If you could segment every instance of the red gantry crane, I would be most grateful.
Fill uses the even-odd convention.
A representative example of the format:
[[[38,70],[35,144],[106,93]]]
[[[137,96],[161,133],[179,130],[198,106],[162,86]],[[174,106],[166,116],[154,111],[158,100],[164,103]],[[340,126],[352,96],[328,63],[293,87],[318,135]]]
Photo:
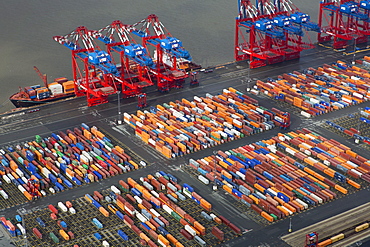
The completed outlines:
[[[277,0],[273,1],[263,0],[256,0],[256,6],[252,4],[250,0],[238,0],[238,17],[236,18],[235,37],[235,42],[234,47],[235,57],[236,61],[249,60],[250,68],[255,68],[288,60],[295,59],[300,57],[300,52],[305,49],[309,49],[314,47],[308,36],[306,42],[303,38],[308,31],[320,32],[320,29],[317,24],[310,22],[310,17],[302,12],[288,0]]]
[[[93,32],[94,37],[105,43],[108,52],[114,61],[114,53],[119,54],[119,58],[120,64],[119,69],[120,75],[118,80],[123,97],[128,97],[140,95],[142,88],[153,85],[152,76],[149,71],[155,69],[155,65],[151,57],[149,56],[146,48],[136,42],[131,36],[130,30],[133,28],[129,25],[125,25],[121,21],[117,20],[104,28]]]
[[[108,96],[117,92],[115,78],[120,76],[117,68],[111,61],[111,57],[107,52],[100,50],[100,48],[94,44],[92,36],[91,37],[92,32],[82,25],[69,34],[62,36],[53,36],[54,40],[70,49],[72,54],[72,64],[74,87],[76,96],[82,96],[86,95],[88,106],[92,106],[108,102]]]
[[[318,42],[322,43],[327,42],[332,42],[332,47],[335,49],[342,49],[347,47],[350,40],[354,40],[355,44],[366,43],[367,41],[367,37],[370,33],[369,25],[370,1],[368,0],[363,1],[339,0],[324,0],[320,2],[319,20],[319,24],[322,30],[322,32],[318,34]]]
[[[171,35],[160,21],[156,15],[152,14],[141,21],[134,24],[132,26],[131,32],[142,39],[142,44],[145,48],[154,47],[154,51],[152,55],[156,63],[156,69],[151,71],[156,75],[157,86],[159,91],[166,92],[170,90],[170,88],[178,88],[182,87],[185,80],[188,76],[182,66],[188,66],[186,64],[190,64],[191,58],[190,54],[182,46],[182,42]]]

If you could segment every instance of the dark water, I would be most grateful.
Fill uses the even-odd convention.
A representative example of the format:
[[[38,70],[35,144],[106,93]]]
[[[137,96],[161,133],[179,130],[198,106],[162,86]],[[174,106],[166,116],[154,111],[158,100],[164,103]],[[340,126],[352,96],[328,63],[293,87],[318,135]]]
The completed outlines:
[[[70,50],[56,42],[51,38],[56,35],[64,35],[69,33],[79,26],[85,26],[89,29],[101,29],[115,20],[120,20],[124,23],[131,24],[138,22],[151,14],[155,13],[172,35],[182,41],[184,46],[191,54],[195,62],[207,67],[233,61],[233,53],[235,17],[237,13],[237,0],[187,0],[183,1],[175,0],[110,0],[104,1],[82,0],[64,0],[60,1],[46,0],[13,0],[1,2],[0,7],[0,112],[4,112],[13,108],[7,97],[18,90],[18,86],[26,86],[43,83],[33,69],[36,65],[42,73],[47,73],[49,82],[58,77],[72,78],[71,59]],[[295,0],[294,3],[304,12],[309,13],[314,21],[316,21],[319,7],[319,0]]]

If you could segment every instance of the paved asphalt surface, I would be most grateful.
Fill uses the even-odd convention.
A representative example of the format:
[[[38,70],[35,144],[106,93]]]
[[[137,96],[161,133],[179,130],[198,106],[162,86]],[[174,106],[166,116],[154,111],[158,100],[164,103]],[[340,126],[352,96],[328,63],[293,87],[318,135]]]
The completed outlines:
[[[150,148],[134,137],[133,129],[126,125],[115,126],[118,113],[117,102],[117,96],[112,96],[109,103],[90,108],[86,107],[86,103],[84,98],[73,99],[63,102],[40,106],[38,112],[21,114],[22,112],[4,115],[0,120],[0,147],[13,146],[24,141],[33,140],[35,135],[49,136],[51,132],[56,132],[79,126],[83,122],[91,126],[96,126],[128,147],[135,153],[150,164],[148,167],[122,175],[59,193],[52,196],[0,211],[1,215],[12,216],[16,214],[17,209],[22,208],[29,210],[36,210],[44,207],[48,204],[75,199],[93,191],[106,189],[112,184],[117,184],[119,180],[129,177],[137,178],[159,170],[167,171],[179,178],[181,184],[185,182],[194,186],[197,191],[214,205],[214,209],[243,229],[254,229],[243,236],[226,243],[222,246],[289,246],[279,238],[286,234],[289,226],[289,218],[265,227],[248,218],[247,214],[241,213],[229,204],[230,196],[221,191],[213,192],[210,187],[206,187],[182,169],[179,165],[185,165],[190,158],[198,158],[211,155],[214,150],[227,150],[276,135],[280,130],[276,128],[270,131],[231,142],[212,148],[204,150],[173,160],[168,160]],[[221,92],[223,88],[233,87],[245,93],[246,84],[242,82],[248,74],[247,63],[233,63],[220,68],[211,73],[199,73],[200,86],[193,88],[187,86],[180,90],[173,90],[168,94],[160,94],[152,88],[147,90],[148,104],[153,106],[178,99],[185,98],[190,99],[195,95],[203,96],[207,93],[216,94]],[[311,67],[315,67],[341,59],[347,61],[351,60],[352,56],[345,56],[322,47],[304,52],[299,60],[286,62],[252,70],[250,74],[251,78],[263,80],[269,77],[275,77],[280,74]],[[362,204],[369,201],[369,189],[364,189],[358,192],[326,204],[310,209],[291,218],[293,230],[302,228]],[[370,158],[361,147],[353,147],[351,142],[318,126],[321,121],[357,111],[358,107],[369,106],[370,102],[348,108],[311,119],[305,119],[300,116],[292,114],[292,123],[291,130],[299,129],[304,127],[309,128],[329,138],[334,138],[357,151]],[[136,99],[121,100],[121,112],[135,113],[136,109]],[[269,107],[276,106],[275,102],[262,96],[257,98],[262,106]],[[0,247],[3,242],[0,237]],[[360,56],[370,54],[365,53]]]

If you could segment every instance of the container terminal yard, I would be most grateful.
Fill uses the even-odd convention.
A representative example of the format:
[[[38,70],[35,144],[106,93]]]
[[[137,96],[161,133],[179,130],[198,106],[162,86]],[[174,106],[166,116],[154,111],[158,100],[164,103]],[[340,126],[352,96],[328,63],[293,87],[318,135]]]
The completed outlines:
[[[0,246],[305,246],[368,246],[370,241],[369,185],[370,181],[369,129],[370,119],[369,86],[370,53],[366,47],[370,2],[321,1],[318,25],[289,1],[257,1],[256,7],[248,0],[239,0],[238,16],[235,20],[235,62],[204,69],[194,63],[180,41],[170,35],[156,15],[151,15],[132,25],[116,21],[98,30],[90,30],[82,25],[67,35],[52,37],[71,50],[73,79],[59,78],[50,84],[35,66],[46,87],[28,87],[10,98],[16,106],[38,105],[1,114],[0,143],[0,217],[1,225]],[[309,40],[308,32],[317,33],[320,46]],[[106,45],[107,53],[96,44],[98,40]],[[119,57],[120,64],[115,65],[114,56]],[[59,94],[63,100],[51,100]]]
[[[341,182],[302,161],[296,160],[307,167],[289,167],[306,172],[308,168],[326,177],[324,184],[336,183],[330,189],[336,198],[330,199],[330,195],[323,196],[326,202],[309,204],[302,200],[302,205],[286,205],[286,209],[296,211],[290,213],[286,211],[263,217],[261,211],[267,212],[262,202],[270,199],[264,200],[260,190],[245,176],[244,187],[252,193],[244,200],[227,192],[220,184],[217,191],[212,190],[213,182],[204,175],[208,180],[207,185],[199,179],[200,172],[190,165],[189,159],[196,161],[210,157],[221,150],[223,154],[254,142],[259,149],[263,140],[267,143],[273,137],[284,138],[280,134],[298,135],[304,128],[329,140],[336,140],[367,159],[366,142],[355,144],[355,139],[340,135],[330,130],[325,122],[355,113],[369,106],[366,102],[317,116],[308,118],[300,114],[299,108],[294,108],[287,103],[262,94],[256,95],[246,92],[247,85],[241,81],[249,72],[256,85],[256,79],[267,82],[268,78],[277,78],[282,74],[331,63],[338,60],[350,62],[351,58],[322,47],[303,53],[298,64],[292,61],[248,71],[248,67],[243,63],[220,66],[211,73],[198,73],[201,84],[197,87],[188,86],[165,95],[148,90],[148,107],[139,111],[149,110],[151,106],[163,105],[184,98],[192,101],[195,95],[201,98],[208,93],[214,95],[223,94],[223,89],[232,88],[258,101],[260,106],[270,110],[274,107],[292,112],[290,129],[284,130],[277,127],[215,146],[170,159],[138,138],[133,128],[125,122],[117,125],[118,111],[118,100],[113,94],[108,103],[89,108],[83,98],[75,98],[61,102],[46,104],[38,107],[38,112],[27,109],[2,115],[1,146],[6,153],[10,154],[9,147],[17,151],[17,146],[37,140],[36,135],[45,138],[77,128],[83,131],[82,122],[93,132],[92,125],[115,145],[121,147],[140,168],[121,174],[87,184],[84,180],[80,186],[65,176],[73,184],[71,189],[62,182],[64,190],[53,195],[47,189],[47,196],[29,202],[20,192],[13,183],[8,183],[2,178],[2,187],[8,194],[9,198],[1,201],[3,209],[1,215],[8,219],[16,226],[17,222],[14,216],[19,215],[24,218],[24,226],[27,232],[28,246],[36,246],[47,243],[54,244],[50,232],[54,233],[59,242],[59,246],[90,246],[100,244],[105,240],[113,246],[140,246],[140,237],[121,220],[114,211],[123,211],[114,201],[108,202],[112,185],[119,189],[122,197],[135,207],[136,211],[141,211],[138,201],[131,201],[120,185],[120,179],[128,184],[128,178],[132,178],[143,187],[143,183],[140,178],[156,177],[156,173],[163,171],[169,182],[168,174],[175,177],[179,186],[186,184],[190,187],[212,207],[210,212],[190,198],[181,189],[184,201],[177,196],[177,205],[206,228],[206,235],[198,235],[209,246],[300,246],[295,243],[305,243],[307,234],[314,232],[318,233],[319,243],[339,234],[350,227],[356,227],[368,220],[364,208],[355,212],[361,215],[357,217],[347,211],[368,202],[368,181],[351,176],[340,170],[331,166],[333,171],[344,175],[354,183]],[[189,240],[179,232],[185,227],[163,208],[154,209],[171,224],[165,230],[185,246],[198,246],[196,240]],[[25,240],[21,237],[10,237],[9,232],[3,228],[3,246],[25,246]],[[137,102],[134,98],[121,101],[120,111],[130,114],[137,114]],[[88,194],[93,198],[98,191],[104,198],[98,202],[110,215],[106,218],[97,207],[88,202],[84,197]],[[218,223],[212,219],[209,221],[201,215],[202,210],[206,214],[227,219],[239,229],[235,231],[223,223]],[[139,230],[154,242],[153,232],[150,233],[141,227],[139,219],[132,217]],[[65,234],[72,233],[73,239],[67,240],[60,234],[61,224],[67,224]],[[59,202],[72,207],[76,212],[75,216],[68,211],[64,212],[58,206]],[[222,242],[211,232],[214,226],[223,232]],[[51,217],[50,204],[54,205],[59,212],[55,221]],[[289,143],[292,149],[306,154],[308,150],[301,149],[293,143]],[[32,229],[36,227],[43,237],[38,239]],[[125,240],[117,233],[121,229],[130,240]],[[94,217],[104,226],[99,228],[92,222]],[[283,188],[279,188],[285,195],[290,196],[291,191]],[[352,242],[357,242],[359,237],[351,235]],[[35,219],[41,219],[47,228],[43,227]],[[169,197],[170,194],[167,189],[160,191]],[[262,173],[254,166],[255,176]],[[147,167],[142,167],[139,161],[144,161]],[[323,221],[330,217],[338,217],[329,221]],[[287,153],[277,145],[278,151]],[[277,173],[270,170],[270,175]],[[257,204],[254,200],[261,200]],[[127,210],[122,213],[128,215]]]

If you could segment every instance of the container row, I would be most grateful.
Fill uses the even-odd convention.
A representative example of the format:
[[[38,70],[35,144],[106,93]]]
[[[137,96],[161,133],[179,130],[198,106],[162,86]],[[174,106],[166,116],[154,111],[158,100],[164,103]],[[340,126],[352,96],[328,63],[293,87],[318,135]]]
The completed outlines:
[[[35,141],[29,142],[21,146],[14,147],[9,147],[7,151],[3,150],[0,155],[0,174],[4,182],[9,184],[13,183],[25,197],[30,200],[53,193],[103,179],[130,171],[146,165],[144,161],[137,163],[126,153],[124,149],[117,145],[114,146],[111,141],[100,131],[95,127],[91,128],[85,124],[81,124],[81,128],[75,128],[72,130],[61,131],[57,134],[53,133],[49,137],[43,138],[36,136]],[[4,199],[8,199],[9,197],[7,192],[0,188],[0,193]]]
[[[268,140],[261,141],[224,152],[219,151],[214,155],[195,160],[189,159],[189,165],[199,173],[198,179],[207,185],[211,182],[226,191],[266,219],[271,222],[316,205],[335,199],[338,193],[347,194],[350,188],[361,189],[360,181],[369,183],[370,162],[347,147],[332,139],[329,140],[307,129],[299,131],[280,134]]]
[[[305,69],[303,72],[294,71],[293,73],[284,74],[275,79],[270,78],[265,82],[257,81],[255,88],[261,92],[275,99],[286,102],[298,108],[302,109],[301,114],[306,117],[315,116],[367,101],[370,97],[368,90],[370,87],[370,73],[366,70],[354,65],[348,64],[342,61],[338,61],[330,65],[324,63],[323,67]]]
[[[277,126],[284,128],[290,127],[290,114],[279,110],[275,108],[267,109],[258,105],[258,101],[232,88],[222,90],[222,94],[216,95],[206,94],[206,97],[201,97],[195,96],[193,101],[182,99],[156,106],[144,111],[138,110],[136,115],[132,114],[124,113],[124,121],[135,129],[135,135],[143,141],[154,148],[168,158],[172,158],[183,155],[239,138],[271,129]]]

